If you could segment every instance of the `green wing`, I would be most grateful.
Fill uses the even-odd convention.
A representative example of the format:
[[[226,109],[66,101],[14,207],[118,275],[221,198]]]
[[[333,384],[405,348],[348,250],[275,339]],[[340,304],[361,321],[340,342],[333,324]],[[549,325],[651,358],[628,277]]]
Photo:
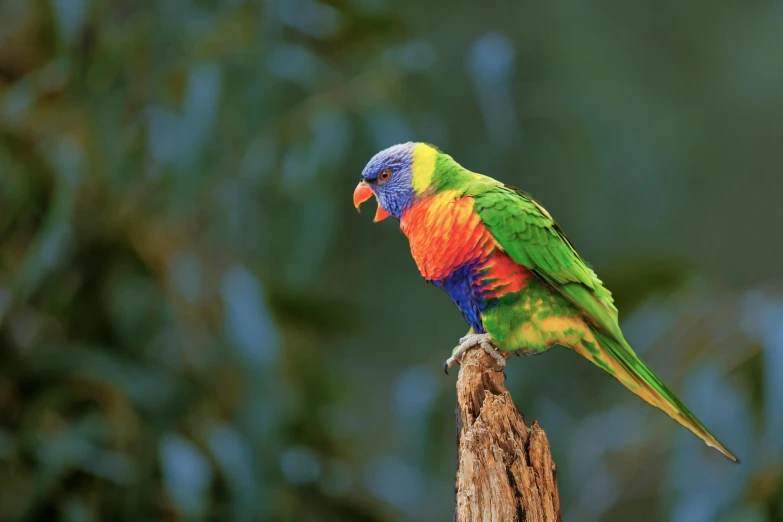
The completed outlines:
[[[586,318],[596,327],[620,341],[623,337],[618,324],[618,314],[610,292],[603,287],[602,283],[580,257],[564,234],[542,206],[523,191],[498,184],[491,189],[474,194],[474,207],[482,221],[503,249],[518,263],[528,268],[560,291],[564,296],[585,312]]]
[[[546,210],[523,191],[505,186],[489,178],[477,176],[477,180],[466,188],[465,194],[474,197],[474,208],[489,231],[514,261],[524,266],[555,288],[581,311],[586,322],[585,331],[582,342],[569,347],[615,376],[621,383],[650,404],[659,408],[703,440],[733,461],[738,461],[700,422],[635,353],[624,338],[618,323],[618,313],[610,293],[578,254]],[[587,338],[595,339],[599,346],[592,344]]]

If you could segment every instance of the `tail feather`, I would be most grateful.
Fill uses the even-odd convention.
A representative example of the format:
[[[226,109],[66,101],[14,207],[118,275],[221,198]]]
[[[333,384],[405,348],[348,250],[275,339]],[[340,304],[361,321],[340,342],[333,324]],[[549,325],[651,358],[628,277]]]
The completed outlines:
[[[709,432],[695,416],[677,397],[633,351],[624,341],[622,343],[593,329],[595,344],[585,337],[581,345],[573,348],[578,353],[617,378],[626,387],[648,403],[660,409],[705,442],[709,446],[716,449],[729,459],[735,462],[740,461]]]

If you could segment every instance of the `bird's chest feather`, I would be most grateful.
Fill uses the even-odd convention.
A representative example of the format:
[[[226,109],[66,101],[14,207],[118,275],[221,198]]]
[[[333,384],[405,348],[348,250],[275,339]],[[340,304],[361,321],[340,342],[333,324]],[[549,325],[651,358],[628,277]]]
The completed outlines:
[[[423,277],[443,287],[455,301],[462,300],[462,294],[476,301],[482,301],[523,289],[532,274],[526,268],[514,262],[500,247],[473,208],[473,199],[468,197],[456,198],[453,192],[444,192],[418,202],[404,213],[401,220],[401,229],[409,239],[412,255]]]
[[[462,265],[475,263],[486,259],[494,246],[494,240],[481,222],[477,213],[473,211],[473,200],[469,198],[455,198],[452,193],[445,192],[426,199],[415,204],[403,214],[400,225],[403,232],[409,239],[412,255],[423,277],[429,281],[437,281],[445,278]]]

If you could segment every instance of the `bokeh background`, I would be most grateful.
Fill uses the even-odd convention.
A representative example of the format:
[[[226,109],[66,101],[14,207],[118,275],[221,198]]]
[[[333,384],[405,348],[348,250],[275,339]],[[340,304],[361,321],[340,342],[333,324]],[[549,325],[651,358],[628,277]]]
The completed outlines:
[[[443,376],[441,364],[467,327],[444,293],[422,282],[395,222],[371,223],[372,211],[356,215],[350,200],[362,166],[377,150],[401,141],[431,141],[469,168],[525,188],[545,204],[616,296],[627,337],[645,359],[744,463],[733,465],[587,362],[563,349],[510,361],[507,383],[519,408],[547,431],[557,461],[565,521],[783,521],[783,74],[783,1],[654,2],[429,2],[378,0],[91,1],[87,0],[3,0],[0,4],[0,520],[92,521],[438,521],[452,518],[455,462],[454,377]]]

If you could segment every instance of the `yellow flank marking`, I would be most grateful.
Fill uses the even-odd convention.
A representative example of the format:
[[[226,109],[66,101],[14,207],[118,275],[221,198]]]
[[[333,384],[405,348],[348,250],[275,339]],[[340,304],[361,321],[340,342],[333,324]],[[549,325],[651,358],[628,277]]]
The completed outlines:
[[[540,320],[540,328],[544,331],[554,333],[552,334],[563,332],[569,329],[577,330],[583,332],[587,330],[583,318],[576,316],[559,316],[553,315]],[[537,303],[540,309],[542,303]]]
[[[412,178],[412,184],[413,188],[417,194],[421,194],[430,186],[432,179],[438,154],[437,150],[426,144],[421,143],[416,146],[413,153]]]

